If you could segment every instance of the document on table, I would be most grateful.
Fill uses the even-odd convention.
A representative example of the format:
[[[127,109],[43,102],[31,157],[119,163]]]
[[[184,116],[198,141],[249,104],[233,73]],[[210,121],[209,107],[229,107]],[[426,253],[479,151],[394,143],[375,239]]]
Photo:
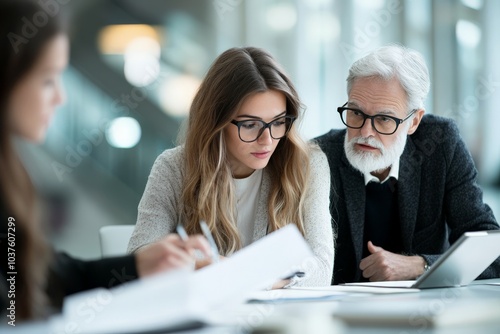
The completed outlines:
[[[470,285],[499,285],[500,287],[500,278],[494,278],[492,279],[481,279],[473,281]]]
[[[167,327],[187,328],[200,326],[200,311],[195,304],[191,304],[187,282],[190,277],[190,273],[186,271],[178,271],[167,274],[163,274],[125,284],[113,289],[95,289],[65,297],[62,316],[53,318],[51,325],[54,333],[64,333],[68,332],[81,333],[128,333],[145,332]]]
[[[370,294],[383,294],[406,293],[410,293],[419,292],[419,289],[405,288],[400,288],[392,287],[376,284],[377,282],[372,282],[375,284],[371,284],[371,282],[367,282],[363,283],[353,283],[323,287],[312,287],[307,289],[311,289],[324,291],[328,291],[343,292],[349,294],[357,293]]]
[[[381,287],[390,287],[388,288],[397,287],[395,288],[403,287],[403,288],[407,287],[411,287],[415,282],[415,280],[409,280],[405,281],[387,281],[365,282],[360,282],[346,283],[343,285],[360,286]]]
[[[246,300],[249,294],[269,286],[280,278],[293,272],[313,254],[295,225],[288,225],[240,250],[227,259],[194,272],[181,271],[163,274],[129,283],[113,289],[97,289],[73,295],[65,299],[62,316],[55,317],[50,321],[53,333],[77,332],[88,333],[143,333],[151,331],[181,329],[201,326],[207,320],[204,316],[208,311],[237,304]]]
[[[302,288],[291,288],[287,289],[283,289],[267,291],[258,291],[251,294],[246,302],[253,303],[275,303],[298,302],[324,301],[338,300],[348,295],[347,293],[341,292],[329,291],[313,290]]]
[[[369,287],[388,288],[411,288],[414,284],[417,281],[413,280],[408,280],[404,281],[388,281],[366,282],[362,282],[346,283],[342,285],[349,286],[365,286]],[[416,289],[414,290],[418,290],[420,289]]]

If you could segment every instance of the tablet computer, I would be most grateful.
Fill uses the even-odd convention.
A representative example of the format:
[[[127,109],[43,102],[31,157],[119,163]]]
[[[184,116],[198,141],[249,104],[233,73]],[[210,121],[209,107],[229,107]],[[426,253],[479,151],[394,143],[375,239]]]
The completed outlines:
[[[374,287],[412,288],[418,289],[465,286],[469,284],[474,280],[494,261],[500,256],[500,230],[489,230],[487,231],[465,232],[429,269],[415,281],[395,281],[352,283],[346,283],[346,285],[354,285],[359,286],[366,285]]]
[[[467,285],[477,278],[488,266],[500,256],[500,230],[493,230],[489,231],[466,232],[422,275],[419,278],[411,288],[431,288],[461,286]]]

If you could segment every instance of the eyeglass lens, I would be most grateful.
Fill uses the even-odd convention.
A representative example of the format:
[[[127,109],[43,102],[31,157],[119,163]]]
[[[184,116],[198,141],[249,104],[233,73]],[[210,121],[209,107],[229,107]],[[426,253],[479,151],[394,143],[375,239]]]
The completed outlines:
[[[382,133],[394,133],[398,126],[397,122],[393,119],[389,117],[382,115],[377,115],[373,118],[373,122],[372,124],[377,132]],[[345,124],[349,127],[356,128],[361,128],[364,124],[366,117],[364,114],[357,110],[345,109],[342,113],[342,119]]]
[[[248,120],[240,123],[239,129],[239,133],[241,140],[246,141],[254,141],[260,136],[263,131],[262,129],[266,126],[265,122],[258,120]],[[269,128],[271,132],[271,137],[275,139],[279,139],[285,136],[291,124],[291,120],[287,118],[280,118],[270,123]]]

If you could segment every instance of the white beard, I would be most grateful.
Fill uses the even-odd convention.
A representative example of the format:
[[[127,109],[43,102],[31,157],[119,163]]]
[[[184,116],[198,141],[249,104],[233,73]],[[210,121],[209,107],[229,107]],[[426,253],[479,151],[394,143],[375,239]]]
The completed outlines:
[[[364,174],[368,174],[372,172],[381,172],[388,168],[399,159],[404,150],[407,138],[407,128],[398,134],[394,143],[390,147],[386,147],[379,141],[373,137],[355,137],[349,140],[346,132],[344,144],[345,152],[348,160],[354,168]],[[356,144],[365,144],[376,148],[381,152],[372,152],[358,151],[354,148]]]

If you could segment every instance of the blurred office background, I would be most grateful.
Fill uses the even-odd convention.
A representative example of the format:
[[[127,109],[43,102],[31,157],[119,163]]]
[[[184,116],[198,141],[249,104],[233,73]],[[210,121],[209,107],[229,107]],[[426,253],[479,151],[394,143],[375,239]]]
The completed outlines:
[[[345,80],[349,65],[360,56],[379,46],[389,43],[400,43],[420,51],[426,58],[431,74],[431,92],[426,103],[427,112],[454,118],[476,162],[487,201],[500,218],[500,151],[498,147],[500,116],[500,45],[498,41],[500,2],[495,0],[138,0],[40,0],[54,3],[72,13],[71,26],[71,63],[63,78],[68,101],[59,109],[50,129],[46,143],[40,147],[20,143],[21,151],[43,199],[45,215],[55,247],[84,258],[100,257],[98,230],[103,225],[135,223],[138,204],[154,160],[163,150],[174,146],[189,109],[190,102],[212,61],[223,51],[234,46],[259,46],[271,52],[285,68],[295,82],[306,109],[301,131],[306,138],[312,138],[342,124],[335,109],[346,101]]]

